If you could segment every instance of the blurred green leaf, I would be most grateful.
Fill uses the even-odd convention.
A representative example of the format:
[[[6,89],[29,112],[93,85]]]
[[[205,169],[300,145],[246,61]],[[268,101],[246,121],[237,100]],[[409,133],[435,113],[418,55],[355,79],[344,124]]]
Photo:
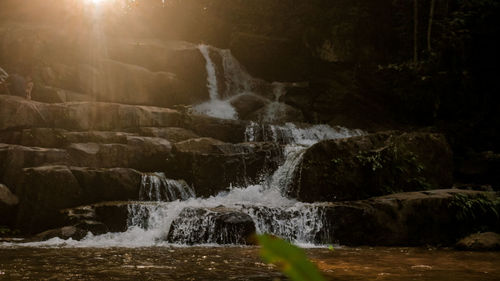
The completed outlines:
[[[324,279],[314,264],[308,260],[307,256],[303,250],[281,239],[264,234],[258,236],[258,240],[261,247],[261,257],[265,262],[277,265],[284,274],[292,280],[297,281],[324,281]]]

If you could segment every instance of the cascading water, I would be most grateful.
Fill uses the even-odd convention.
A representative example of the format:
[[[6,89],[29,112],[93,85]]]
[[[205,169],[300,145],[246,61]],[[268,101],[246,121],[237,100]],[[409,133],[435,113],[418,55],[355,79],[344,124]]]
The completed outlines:
[[[70,246],[95,247],[140,247],[169,244],[197,244],[199,237],[203,238],[202,243],[239,243],[238,237],[234,237],[227,229],[221,231],[215,227],[216,219],[221,208],[227,212],[235,212],[250,217],[257,233],[270,233],[287,239],[297,244],[308,245],[328,241],[329,231],[325,223],[323,211],[320,204],[303,203],[288,197],[290,185],[297,176],[299,165],[307,148],[321,140],[344,138],[362,135],[362,131],[324,125],[297,125],[291,122],[282,125],[260,124],[252,121],[246,128],[245,137],[247,142],[269,141],[283,144],[284,161],[272,174],[264,175],[260,184],[240,187],[229,187],[229,191],[207,198],[196,198],[193,190],[184,182],[167,179],[163,173],[150,173],[143,176],[139,194],[141,202],[131,202],[128,206],[128,231],[121,233],[109,233],[97,236],[90,234],[80,241],[54,239],[44,242],[44,245],[59,245],[63,243]],[[252,78],[232,56],[228,50],[222,50],[200,44],[199,49],[206,61],[207,85],[211,100],[192,108],[197,112],[221,118],[237,119],[237,115],[230,103],[230,98],[239,94],[252,91],[257,79]],[[222,58],[225,83],[225,90],[219,89],[221,84],[217,80],[217,69],[211,57],[213,52]],[[273,83],[274,102],[278,105],[280,96],[284,94],[286,85],[281,83]],[[277,111],[270,107],[267,113],[270,121]]]
[[[237,113],[236,111],[228,99],[223,99],[220,94],[215,64],[211,57],[211,51],[221,56],[223,63],[223,68],[226,87],[226,91],[225,96],[229,96],[231,91],[243,91],[247,90],[248,81],[252,78],[243,71],[241,67],[233,57],[228,50],[223,50],[215,48],[203,44],[198,47],[206,62],[207,80],[207,86],[209,93],[210,100],[193,107],[194,112],[214,117],[225,119],[237,119]]]
[[[165,177],[164,173],[152,173],[148,174],[144,174],[142,177],[140,190],[139,199],[143,201],[164,201],[187,200],[187,199],[195,196],[194,190],[190,187],[184,181],[168,179]]]
[[[196,237],[204,237],[204,243],[215,244],[236,242],[237,238],[226,232],[216,232],[215,227],[214,210],[222,208],[243,213],[251,217],[258,233],[270,233],[288,239],[294,243],[306,246],[318,243],[324,243],[329,234],[320,205],[300,202],[285,196],[289,181],[296,171],[301,156],[308,147],[322,139],[343,138],[361,135],[363,131],[338,128],[322,125],[300,128],[293,124],[261,126],[252,122],[247,129],[247,139],[252,140],[263,140],[276,141],[286,144],[285,149],[286,156],[282,165],[261,184],[232,188],[228,191],[208,198],[193,197],[193,192],[189,187],[181,182],[174,183],[167,180],[162,173],[145,174],[141,186],[141,195],[143,200],[151,200],[155,202],[131,202],[128,208],[129,215],[127,231],[122,233],[109,233],[97,236],[89,235],[80,241],[54,239],[44,242],[44,245],[66,245],[74,247],[137,247],[184,244],[196,244]],[[174,200],[170,202],[156,201],[160,198],[162,200]],[[177,227],[172,230],[173,223]]]

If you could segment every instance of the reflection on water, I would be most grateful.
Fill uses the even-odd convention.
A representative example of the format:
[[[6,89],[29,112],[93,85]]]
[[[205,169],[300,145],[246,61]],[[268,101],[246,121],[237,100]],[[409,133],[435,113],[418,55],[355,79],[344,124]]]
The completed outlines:
[[[166,280],[266,280],[285,279],[274,267],[262,263],[258,255],[258,247],[190,247],[112,248],[107,249],[79,248],[26,248],[0,248],[0,280]],[[493,252],[478,253],[474,252],[460,252],[448,250],[432,250],[416,248],[344,248],[331,251],[327,249],[306,249],[308,255],[329,279],[334,280],[500,280],[500,254]]]

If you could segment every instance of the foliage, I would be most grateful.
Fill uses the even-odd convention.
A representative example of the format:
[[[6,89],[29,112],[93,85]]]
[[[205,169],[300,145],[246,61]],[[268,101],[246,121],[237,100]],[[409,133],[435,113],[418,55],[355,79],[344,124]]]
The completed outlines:
[[[13,235],[17,235],[21,232],[18,230],[13,230],[6,226],[1,226],[0,224],[0,236],[8,236]]]
[[[492,200],[481,194],[473,197],[462,194],[455,194],[454,197],[448,206],[456,210],[456,217],[458,221],[475,220],[482,217],[488,216],[492,216],[497,219],[499,219],[500,199]]]
[[[320,281],[325,280],[313,263],[309,261],[304,251],[301,249],[281,239],[264,234],[266,235],[259,235],[258,240],[261,247],[261,257],[265,262],[277,265],[284,274],[292,280],[297,281]]]

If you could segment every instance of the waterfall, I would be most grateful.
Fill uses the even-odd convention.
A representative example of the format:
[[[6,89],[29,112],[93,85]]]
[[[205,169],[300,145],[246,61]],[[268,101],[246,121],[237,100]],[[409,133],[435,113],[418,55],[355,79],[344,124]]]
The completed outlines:
[[[329,232],[321,204],[307,203],[300,202],[288,196],[291,185],[300,176],[298,168],[307,149],[321,140],[344,138],[363,135],[363,131],[325,125],[313,125],[289,123],[278,125],[250,122],[245,131],[245,139],[249,142],[275,142],[283,145],[283,161],[276,170],[269,174],[262,175],[262,180],[259,184],[234,187],[230,186],[228,191],[206,198],[196,197],[194,191],[185,182],[169,179],[162,173],[147,173],[142,176],[139,198],[142,202],[131,202],[128,206],[128,230],[123,233],[109,233],[97,236],[89,235],[81,241],[64,241],[68,245],[100,247],[111,247],[115,246],[136,247],[157,246],[171,243],[178,244],[196,244],[199,237],[203,238],[204,243],[236,243],[240,238],[232,236],[230,232],[216,230],[216,217],[222,208],[226,212],[236,212],[250,217],[258,233],[269,233],[286,239],[297,244],[330,243]],[[231,54],[229,50],[223,50],[200,44],[198,48],[206,61],[207,85],[210,100],[193,107],[195,112],[219,118],[236,119],[237,114],[229,99],[243,93],[252,93],[261,81],[251,77]],[[279,100],[285,92],[287,84],[274,82],[272,86],[273,101],[265,114],[265,119],[272,122],[279,113],[282,105]],[[213,59],[216,55],[221,59],[223,75],[217,75],[219,69]]]
[[[123,233],[109,233],[97,236],[89,235],[81,241],[64,242],[79,246],[115,246],[138,247],[180,244],[195,244],[201,236],[206,243],[236,243],[241,237],[216,228],[215,218],[219,209],[234,211],[248,215],[252,220],[258,233],[270,233],[301,245],[310,245],[329,241],[329,230],[320,204],[300,202],[286,196],[286,191],[304,152],[308,147],[321,140],[350,137],[364,134],[359,130],[350,130],[339,127],[333,128],[326,125],[320,125],[299,127],[291,123],[280,125],[261,125],[252,122],[246,129],[247,139],[275,141],[285,144],[285,159],[278,169],[259,184],[232,188],[228,191],[208,198],[193,197],[194,193],[185,183],[167,180],[162,173],[144,174],[141,186],[141,198],[151,202],[131,202],[128,208],[128,230]]]
[[[139,199],[143,201],[165,201],[186,200],[191,197],[195,196],[194,190],[188,186],[186,182],[178,180],[167,179],[164,173],[151,173],[142,175],[140,190]]]
[[[213,61],[211,55],[211,51],[222,57],[226,87],[226,89],[233,89],[237,85],[243,85],[239,81],[243,81],[241,74],[241,67],[240,71],[236,71],[238,63],[232,56],[228,50],[222,50],[202,44],[198,47],[206,62],[207,80],[207,85],[210,100],[193,107],[194,112],[218,118],[227,119],[237,119],[237,113],[236,111],[228,99],[222,99],[218,86],[219,85],[218,80],[215,63]]]

